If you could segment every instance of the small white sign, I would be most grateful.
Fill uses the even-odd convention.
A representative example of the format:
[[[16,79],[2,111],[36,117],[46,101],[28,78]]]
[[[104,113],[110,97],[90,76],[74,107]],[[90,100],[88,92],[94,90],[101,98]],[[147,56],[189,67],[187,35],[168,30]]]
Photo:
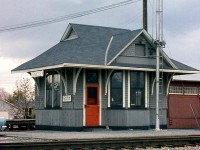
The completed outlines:
[[[71,102],[71,95],[65,95],[67,96],[63,96],[63,102]]]
[[[33,77],[43,77],[44,75],[44,71],[43,70],[41,71],[30,72],[32,78]]]

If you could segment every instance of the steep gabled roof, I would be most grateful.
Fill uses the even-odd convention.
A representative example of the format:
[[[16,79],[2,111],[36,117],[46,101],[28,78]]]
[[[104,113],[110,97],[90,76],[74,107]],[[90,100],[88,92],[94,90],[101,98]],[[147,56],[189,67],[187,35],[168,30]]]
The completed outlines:
[[[65,67],[66,65],[70,66],[70,64],[81,66],[85,65],[96,66],[103,68],[111,67],[113,66],[120,65],[117,67],[126,67],[145,68],[149,68],[154,69],[154,66],[128,64],[112,64],[113,60],[119,56],[126,48],[132,42],[139,36],[142,34],[147,38],[152,45],[153,45],[152,37],[144,30],[141,29],[132,31],[131,30],[115,28],[97,26],[74,24],[69,24],[59,43],[35,58],[27,62],[12,70],[13,71],[26,71],[28,72],[34,70],[40,70],[50,68]],[[165,68],[163,69],[174,70],[197,71],[197,70],[188,66],[182,64],[176,61],[172,60],[164,53],[164,57],[171,67]],[[105,66],[105,56],[107,50],[107,63]]]
[[[117,58],[117,55],[121,53],[119,52],[124,50],[122,49],[130,42],[137,37],[140,33],[141,31],[142,33],[142,29],[137,29],[139,30],[132,31],[128,31],[120,34],[114,35],[113,34],[113,39],[108,52],[108,63],[110,64],[113,58],[114,59],[116,56]]]
[[[64,41],[64,40],[60,42],[51,48],[35,58],[21,65],[13,70],[14,71],[24,70],[36,68],[41,68],[41,67],[57,65],[65,63],[87,64],[100,65],[104,64],[104,57],[106,48],[108,44],[109,40],[112,35],[118,34],[129,31],[131,30],[123,29],[113,28],[84,25],[74,24],[70,24],[67,29],[72,28],[77,34],[78,38],[73,39]]]

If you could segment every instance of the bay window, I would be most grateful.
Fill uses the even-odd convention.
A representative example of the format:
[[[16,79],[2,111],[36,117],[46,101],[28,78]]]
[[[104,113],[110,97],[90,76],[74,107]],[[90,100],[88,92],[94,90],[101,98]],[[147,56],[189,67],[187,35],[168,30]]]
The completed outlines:
[[[130,103],[131,107],[145,107],[145,72],[133,71],[131,72],[130,73]]]
[[[46,76],[46,108],[60,108],[62,95],[61,84],[61,82],[60,75],[55,73],[56,72],[50,72],[52,73],[47,73]]]
[[[123,102],[123,76],[122,71],[114,71],[111,76],[110,83],[110,93],[111,91],[110,97],[111,95],[110,99],[111,101],[110,104],[111,102],[111,107],[120,108],[122,108]]]

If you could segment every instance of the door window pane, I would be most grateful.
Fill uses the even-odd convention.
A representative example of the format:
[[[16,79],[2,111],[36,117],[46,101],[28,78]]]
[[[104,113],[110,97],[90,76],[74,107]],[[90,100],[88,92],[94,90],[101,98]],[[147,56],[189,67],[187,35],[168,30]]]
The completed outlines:
[[[110,87],[111,91],[111,107],[122,107],[122,103],[123,99],[122,94],[123,96],[123,89],[122,87],[123,83],[122,85],[123,81],[122,76],[122,71],[116,71],[112,73],[111,78],[111,85],[110,83],[111,87],[110,85],[111,89]]]
[[[88,87],[87,90],[87,105],[97,105],[98,103],[98,96],[96,95],[98,95],[97,91],[97,87]]]

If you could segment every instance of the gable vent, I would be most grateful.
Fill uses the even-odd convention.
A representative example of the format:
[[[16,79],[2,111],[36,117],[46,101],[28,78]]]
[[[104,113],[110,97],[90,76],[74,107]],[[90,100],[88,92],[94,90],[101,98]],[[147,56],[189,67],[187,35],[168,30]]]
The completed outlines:
[[[74,39],[79,37],[78,36],[77,34],[72,27],[68,27],[68,28],[65,32],[61,40],[62,41]]]
[[[71,29],[68,35],[69,36],[66,36],[65,40],[69,40],[72,39],[77,38],[77,35],[73,29]]]

